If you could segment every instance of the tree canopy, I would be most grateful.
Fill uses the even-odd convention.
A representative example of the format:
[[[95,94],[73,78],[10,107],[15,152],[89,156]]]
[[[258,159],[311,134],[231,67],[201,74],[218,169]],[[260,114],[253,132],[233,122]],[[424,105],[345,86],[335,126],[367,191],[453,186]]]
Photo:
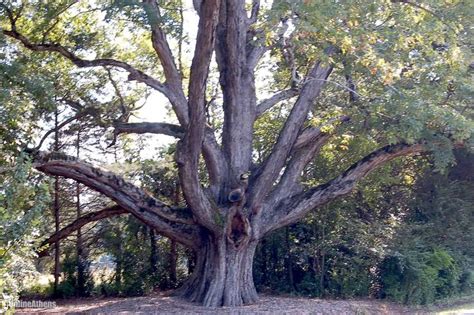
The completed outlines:
[[[71,1],[5,1],[0,4],[1,102],[2,139],[0,165],[11,165],[21,150],[29,155],[35,169],[45,174],[73,179],[113,201],[107,207],[79,220],[84,223],[127,212],[159,233],[195,251],[197,259],[194,271],[180,291],[183,296],[209,306],[236,305],[255,302],[257,298],[252,272],[253,257],[259,241],[275,230],[298,222],[337,198],[352,193],[359,181],[377,168],[396,158],[430,153],[439,171],[454,162],[453,148],[472,148],[472,74],[472,13],[474,4],[469,1],[374,0],[370,1],[293,1],[195,0],[192,7],[184,1]],[[107,156],[126,162],[127,136],[146,133],[168,135],[178,140],[172,148],[179,178],[178,184],[186,202],[167,201],[145,189],[144,178],[137,180],[122,170],[115,171],[107,162]],[[158,94],[171,112],[167,121],[146,122],[133,120],[148,96]],[[94,153],[82,157],[67,145],[79,130]],[[106,155],[101,168],[94,162],[99,152]],[[53,150],[46,148],[54,133]],[[73,222],[72,231],[84,226]],[[166,183],[155,181],[157,187]]]

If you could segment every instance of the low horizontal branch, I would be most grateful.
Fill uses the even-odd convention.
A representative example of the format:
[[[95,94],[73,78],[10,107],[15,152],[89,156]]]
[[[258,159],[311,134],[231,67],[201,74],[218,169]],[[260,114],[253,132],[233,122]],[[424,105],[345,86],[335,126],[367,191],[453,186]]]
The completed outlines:
[[[222,173],[226,170],[227,164],[218,143],[215,138],[214,131],[208,126],[205,131],[205,135],[202,147],[204,158],[208,172],[211,185],[220,185],[223,177]],[[114,132],[115,136],[122,134],[144,134],[148,133],[153,134],[162,134],[181,139],[184,137],[185,129],[178,125],[166,123],[149,122],[131,123],[126,123],[118,122],[114,124],[115,129]],[[115,144],[115,139],[114,141],[111,145]]]
[[[143,222],[155,228],[159,233],[171,238],[185,245],[192,247],[196,245],[197,235],[197,226],[192,218],[192,214],[189,209],[177,208],[170,206],[159,200],[151,196],[138,187],[126,181],[118,175],[102,170],[82,161],[77,160],[73,157],[68,156],[62,153],[55,152],[51,153],[37,152],[34,157],[33,166],[38,170],[49,175],[60,176],[72,179],[83,184],[96,191],[108,197],[135,216]]]
[[[427,147],[423,144],[411,144],[399,143],[401,144],[388,145],[373,152],[354,164],[339,176],[325,184],[317,186],[281,202],[281,203],[275,211],[269,211],[266,215],[265,222],[267,222],[265,233],[296,222],[302,218],[312,210],[321,206],[339,197],[350,193],[355,187],[358,181],[365,177],[369,173],[374,170],[379,166],[400,156],[406,156],[426,151]]]
[[[43,241],[39,247],[38,256],[41,257],[47,255],[50,249],[50,245],[67,237],[73,233],[87,224],[93,222],[97,221],[114,216],[124,214],[129,212],[118,205],[110,206],[99,211],[91,212],[84,215],[52,235],[47,239]]]

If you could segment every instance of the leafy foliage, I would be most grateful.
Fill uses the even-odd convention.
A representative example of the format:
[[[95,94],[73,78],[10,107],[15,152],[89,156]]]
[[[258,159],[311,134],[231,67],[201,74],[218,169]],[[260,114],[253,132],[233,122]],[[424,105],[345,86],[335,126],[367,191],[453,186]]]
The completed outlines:
[[[452,151],[461,142],[472,146],[473,116],[472,12],[474,7],[470,1],[430,1],[373,0],[369,1],[275,0],[269,6],[262,5],[260,16],[247,34],[256,46],[267,45],[269,50],[256,70],[268,70],[264,82],[256,82],[258,93],[287,89],[301,91],[316,60],[334,67],[322,94],[313,104],[304,127],[319,127],[342,115],[352,118],[350,124],[322,128],[331,138],[303,172],[302,187],[307,188],[326,183],[372,151],[386,144],[423,142],[434,152],[434,159],[406,159],[381,168],[359,185],[359,192],[319,209],[302,223],[273,234],[259,247],[255,264],[255,279],[259,287],[311,295],[345,297],[375,295],[409,303],[429,303],[437,299],[472,290],[473,222],[472,178],[465,178],[472,155],[455,156]],[[83,67],[74,59],[119,60],[165,83],[156,90],[166,90],[172,103],[182,95],[172,88],[185,84],[189,77],[189,70],[183,60],[183,42],[192,43],[184,31],[184,1],[157,1],[161,11],[159,17],[140,1],[130,0],[105,1],[5,1],[0,4],[0,85],[0,167],[9,167],[24,146],[38,142],[38,130],[48,129],[55,111],[62,119],[83,113],[77,123],[60,132],[67,137],[83,129],[94,149],[115,155],[115,166],[121,175],[165,201],[179,205],[184,204],[172,157],[143,161],[131,137],[113,152],[105,150],[113,135],[103,133],[119,122],[127,122],[151,92],[121,67]],[[133,217],[108,220],[91,229],[100,245],[94,256],[106,255],[114,260],[114,278],[102,283],[99,292],[108,295],[143,295],[156,288],[174,288],[191,269],[193,257],[181,249],[171,257],[172,245]],[[46,188],[42,179],[31,175],[28,163],[20,158],[14,171],[0,174],[0,224],[3,230],[0,242],[0,293],[8,293],[13,299],[26,270],[18,272],[18,261],[30,262],[32,241],[39,232],[39,214],[46,204]],[[253,164],[262,163],[271,154],[294,104],[288,100],[267,111],[257,119],[251,136]],[[166,78],[158,62],[166,48],[156,54],[152,40],[152,24],[168,35],[171,48],[180,50],[178,58],[168,62],[168,72],[174,61],[179,65],[178,84]],[[209,127],[214,127],[218,138],[226,113],[221,112],[222,93],[217,84],[219,73],[211,73],[215,86],[210,83],[205,94],[213,94],[207,106]],[[60,286],[64,297],[77,294],[77,272],[72,254],[63,258],[65,279]],[[50,47],[62,47],[76,57],[68,60],[56,52],[34,51],[2,30],[18,31],[31,42]],[[447,170],[457,159],[461,166],[445,174],[427,175],[424,170]],[[209,183],[209,175],[199,172],[204,187]],[[173,263],[180,276],[168,272]]]
[[[283,231],[272,234],[259,247],[254,266],[256,282],[261,289],[269,288],[275,291],[291,292],[302,295],[343,297],[370,296],[390,299],[409,304],[429,304],[444,298],[462,295],[471,294],[473,289],[472,270],[473,254],[471,245],[473,241],[472,223],[474,213],[472,195],[472,154],[459,149],[456,153],[457,165],[444,174],[431,172],[432,164],[416,163],[409,159],[381,169],[360,184],[359,191],[348,198],[331,204],[314,213],[303,223],[290,227],[287,237]],[[286,261],[290,255],[293,262],[291,267]]]
[[[119,218],[115,218],[106,224],[107,231],[99,244],[102,250],[103,254],[108,255],[113,258],[115,269],[112,278],[99,284],[99,293],[107,295],[134,296],[148,294],[156,288],[165,289],[175,288],[183,280],[186,273],[182,268],[178,268],[178,279],[173,279],[171,275],[170,256],[171,249],[169,240],[158,236],[147,227],[131,217],[125,219]],[[185,253],[181,247],[176,255],[182,257],[179,259],[186,259]]]
[[[45,182],[37,181],[35,185],[31,183],[30,165],[26,157],[22,156],[17,159],[15,168],[0,175],[0,228],[2,232],[0,236],[0,294],[1,300],[7,303],[1,307],[6,307],[17,299],[19,291],[24,287],[26,279],[37,273],[34,264],[35,255],[33,250],[40,231],[39,227],[43,224],[42,215],[49,199],[48,194],[48,188]]]
[[[389,256],[382,262],[380,271],[383,289],[382,294],[384,296],[404,303],[415,304],[424,304],[431,303],[439,299],[451,296],[458,292],[459,276],[459,271],[452,256],[444,250],[438,249],[429,252],[420,252],[418,251],[406,252],[397,256]]]

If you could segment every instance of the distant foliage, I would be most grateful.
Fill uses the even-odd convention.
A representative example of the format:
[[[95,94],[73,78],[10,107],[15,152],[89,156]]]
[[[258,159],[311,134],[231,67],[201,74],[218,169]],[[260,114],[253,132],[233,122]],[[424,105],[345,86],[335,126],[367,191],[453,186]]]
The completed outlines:
[[[63,280],[59,283],[57,295],[58,297],[65,298],[75,297],[78,296],[83,297],[92,295],[94,286],[93,278],[89,268],[90,266],[90,262],[86,260],[81,261],[82,267],[85,272],[84,277],[83,284],[79,285],[78,280],[78,275],[77,270],[78,264],[76,255],[68,252],[63,260],[61,265],[64,276]]]
[[[474,288],[473,270],[474,254],[474,232],[472,224],[474,220],[474,199],[472,193],[474,186],[473,176],[474,172],[474,161],[472,153],[463,150],[456,152],[457,165],[446,174],[424,174],[417,184],[416,201],[412,204],[413,212],[391,246],[392,251],[381,264],[382,296],[406,303],[426,304],[441,298],[472,293]]]
[[[259,289],[309,296],[348,297],[361,297],[370,296],[389,299],[408,304],[429,304],[444,298],[473,294],[474,285],[473,271],[474,251],[474,233],[472,223],[474,219],[474,200],[472,194],[474,190],[474,156],[465,150],[457,150],[455,154],[457,165],[443,173],[433,173],[430,165],[407,160],[379,170],[360,185],[359,192],[343,200],[335,202],[310,215],[305,222],[289,227],[287,231],[277,231],[264,240],[257,250],[254,267],[254,277]]]
[[[18,298],[18,293],[22,290],[28,277],[36,274],[34,262],[35,255],[34,250],[42,221],[41,214],[48,202],[48,187],[43,181],[38,180],[32,185],[29,162],[22,156],[17,159],[13,169],[0,175],[0,290],[0,307],[7,307],[1,302],[12,303]]]
[[[382,297],[389,298],[407,304],[426,304],[431,303],[439,299],[452,296],[459,292],[459,287],[460,273],[454,259],[446,250],[441,249],[437,249],[429,252],[422,252],[414,251],[387,257],[381,264]]]
[[[154,233],[147,227],[132,217],[127,218],[114,218],[107,223],[106,232],[99,244],[102,252],[111,256],[115,265],[112,277],[99,284],[96,290],[96,294],[108,296],[139,296],[147,294],[156,289],[166,290],[176,288],[184,279],[187,275],[187,256],[182,247],[178,247],[176,255],[179,259],[177,273],[177,279],[173,279],[170,273],[170,240]]]

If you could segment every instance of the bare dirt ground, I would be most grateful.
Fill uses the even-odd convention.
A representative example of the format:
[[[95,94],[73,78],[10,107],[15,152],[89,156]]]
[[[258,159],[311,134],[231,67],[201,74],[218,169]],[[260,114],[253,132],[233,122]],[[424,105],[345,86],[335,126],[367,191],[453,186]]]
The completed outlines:
[[[332,314],[336,315],[353,314],[434,314],[439,312],[429,309],[411,308],[391,303],[374,300],[327,300],[292,297],[269,296],[265,295],[261,296],[259,302],[253,305],[230,308],[210,308],[187,302],[179,298],[158,293],[149,296],[132,298],[75,299],[67,300],[56,300],[57,307],[50,309],[17,309],[16,314],[233,314]],[[449,312],[444,314],[457,314]],[[470,314],[474,314],[473,308]]]

